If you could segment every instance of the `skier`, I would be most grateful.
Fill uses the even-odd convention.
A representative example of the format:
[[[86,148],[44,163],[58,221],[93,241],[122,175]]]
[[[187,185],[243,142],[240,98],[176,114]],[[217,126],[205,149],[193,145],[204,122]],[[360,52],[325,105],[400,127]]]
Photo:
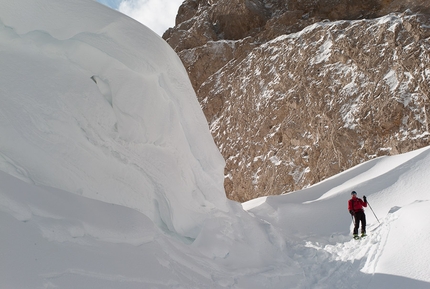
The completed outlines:
[[[357,198],[357,194],[354,190],[351,193],[351,198],[348,202],[348,209],[350,213],[354,218],[354,228],[353,235],[354,239],[359,239],[358,232],[359,224],[361,220],[361,237],[365,237],[366,235],[366,218],[363,207],[367,207],[367,201],[366,196],[363,196],[363,201],[359,198]]]

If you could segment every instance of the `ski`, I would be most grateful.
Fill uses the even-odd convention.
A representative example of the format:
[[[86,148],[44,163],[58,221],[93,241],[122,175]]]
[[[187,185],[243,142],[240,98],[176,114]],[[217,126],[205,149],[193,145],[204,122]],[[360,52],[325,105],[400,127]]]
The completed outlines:
[[[367,237],[367,234],[359,236],[357,235],[358,236],[353,236],[354,241],[355,240],[359,240],[364,239]]]

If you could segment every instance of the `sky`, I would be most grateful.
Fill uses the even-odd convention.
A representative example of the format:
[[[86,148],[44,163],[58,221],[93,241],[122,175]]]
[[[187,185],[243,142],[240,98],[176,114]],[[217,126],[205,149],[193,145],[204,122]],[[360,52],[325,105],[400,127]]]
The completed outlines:
[[[180,5],[182,4],[183,0],[97,0],[97,1],[123,13],[142,23],[161,36],[169,28],[175,26],[175,19]]]

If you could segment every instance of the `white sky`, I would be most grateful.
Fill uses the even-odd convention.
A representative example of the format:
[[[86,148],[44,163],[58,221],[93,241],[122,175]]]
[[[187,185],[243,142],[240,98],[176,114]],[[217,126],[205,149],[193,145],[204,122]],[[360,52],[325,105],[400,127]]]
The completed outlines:
[[[169,27],[173,27],[175,23],[175,19],[180,5],[182,4],[183,0],[97,0],[97,1],[121,12],[142,23],[161,36]]]

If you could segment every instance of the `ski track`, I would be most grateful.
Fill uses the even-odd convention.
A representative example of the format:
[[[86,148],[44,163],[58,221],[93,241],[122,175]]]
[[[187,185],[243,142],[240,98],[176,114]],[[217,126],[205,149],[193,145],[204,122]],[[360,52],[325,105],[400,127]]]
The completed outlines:
[[[305,282],[298,288],[310,288],[314,289],[333,288],[368,288],[385,245],[387,241],[390,230],[390,222],[396,218],[392,216],[381,223],[368,226],[368,235],[365,239],[355,240],[350,236],[331,236],[329,240],[322,240],[312,242],[308,241],[304,244],[298,244],[293,246],[295,253],[295,258],[302,268]]]

